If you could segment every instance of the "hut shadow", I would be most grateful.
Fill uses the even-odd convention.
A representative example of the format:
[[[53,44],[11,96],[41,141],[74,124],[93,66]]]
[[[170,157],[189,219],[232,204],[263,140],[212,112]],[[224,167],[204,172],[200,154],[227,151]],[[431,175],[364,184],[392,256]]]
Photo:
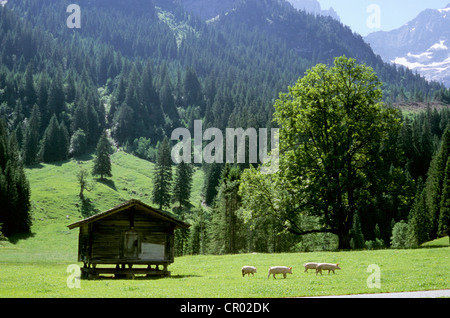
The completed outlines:
[[[134,279],[135,280],[152,280],[171,279],[178,279],[187,278],[202,277],[198,275],[172,275],[168,277],[166,277],[154,275],[147,276],[143,275],[138,275],[134,277]],[[133,280],[133,279],[129,279],[129,280]]]
[[[121,277],[116,277],[112,274],[113,275],[109,275],[105,274],[106,275],[101,275],[96,279],[99,280],[119,280],[130,281],[137,280],[142,281],[149,280],[147,281],[166,279],[179,279],[188,278],[203,277],[199,275],[172,275],[168,277],[155,275],[150,275],[148,276],[143,274],[143,275],[138,274],[133,277],[135,278]]]

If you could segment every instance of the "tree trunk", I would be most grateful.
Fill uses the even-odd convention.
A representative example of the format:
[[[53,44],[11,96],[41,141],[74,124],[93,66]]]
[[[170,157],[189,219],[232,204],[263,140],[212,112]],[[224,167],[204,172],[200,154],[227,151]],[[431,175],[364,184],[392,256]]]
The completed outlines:
[[[339,242],[338,250],[346,250],[351,249],[350,243],[350,239],[351,239],[349,231],[345,231],[342,233],[338,234]]]
[[[82,185],[80,189],[80,191],[79,196],[82,201],[84,201],[84,192],[83,194],[84,190],[84,186]]]

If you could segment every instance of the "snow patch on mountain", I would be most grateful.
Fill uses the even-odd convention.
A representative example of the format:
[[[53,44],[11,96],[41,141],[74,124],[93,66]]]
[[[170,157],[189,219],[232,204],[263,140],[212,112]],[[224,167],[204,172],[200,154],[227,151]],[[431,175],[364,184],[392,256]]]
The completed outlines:
[[[365,39],[371,46],[375,53],[379,54],[385,61],[401,65],[419,73],[427,79],[443,83],[446,86],[450,88],[450,3],[446,8],[440,9],[428,9],[422,12],[413,20],[398,29],[387,32],[376,32],[368,35]]]
[[[448,47],[443,44],[447,41],[445,40],[441,40],[440,43],[437,43],[433,45],[430,49],[431,50],[448,50]]]
[[[419,54],[415,54],[408,52],[406,56],[398,57],[390,61],[397,65],[401,65],[416,71],[424,76],[429,80],[432,80],[445,83],[443,84],[449,87],[450,81],[450,50],[446,44],[447,40],[440,40],[439,43],[436,43],[427,50]]]

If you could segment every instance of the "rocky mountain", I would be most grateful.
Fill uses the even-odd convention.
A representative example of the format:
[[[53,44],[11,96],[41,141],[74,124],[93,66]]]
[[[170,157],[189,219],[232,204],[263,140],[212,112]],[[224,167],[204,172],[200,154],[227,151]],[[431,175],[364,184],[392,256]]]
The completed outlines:
[[[309,13],[312,13],[318,15],[329,16],[339,21],[340,21],[340,18],[336,12],[333,8],[331,8],[327,10],[322,10],[320,3],[316,0],[286,0],[291,3],[293,7],[299,10],[303,10]]]
[[[218,15],[226,13],[236,8],[239,4],[243,2],[242,0],[181,0],[181,3],[186,10],[205,20],[208,20],[217,17]],[[322,10],[320,4],[317,0],[279,0],[280,3],[289,2],[294,8],[318,15],[329,16],[339,21],[340,19],[336,12],[331,8],[327,10]]]
[[[180,0],[181,3],[185,9],[187,11],[205,20],[211,19],[222,13],[228,12],[233,9],[240,0]]]
[[[440,9],[428,9],[422,12],[413,20],[401,27],[395,30],[387,32],[382,31],[369,34],[365,39],[371,46],[375,53],[379,54],[385,61],[405,66],[414,71],[418,72],[429,80],[441,82],[446,86],[450,88],[450,3],[446,8]]]

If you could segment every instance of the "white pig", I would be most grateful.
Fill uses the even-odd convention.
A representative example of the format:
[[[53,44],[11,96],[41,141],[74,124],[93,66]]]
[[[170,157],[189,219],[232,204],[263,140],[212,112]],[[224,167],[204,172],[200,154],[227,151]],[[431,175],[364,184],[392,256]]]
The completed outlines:
[[[246,274],[248,274],[248,277],[251,273],[253,277],[255,272],[256,274],[257,270],[256,267],[250,266],[243,266],[242,269],[242,274],[243,278]]]
[[[316,269],[316,266],[319,264],[317,263],[306,263],[304,264],[305,270],[304,272],[307,272],[309,268],[310,269]]]
[[[334,271],[332,272],[335,273],[335,270],[338,269],[340,270],[341,269],[337,264],[319,263],[316,267],[316,275],[320,272],[322,276],[322,270],[328,270],[328,274],[330,274],[330,271]]]
[[[292,274],[292,267],[276,266],[274,267],[270,267],[268,273],[268,279],[272,274],[275,279],[276,279],[275,275],[278,274],[283,274],[283,277],[286,278],[287,274]]]

